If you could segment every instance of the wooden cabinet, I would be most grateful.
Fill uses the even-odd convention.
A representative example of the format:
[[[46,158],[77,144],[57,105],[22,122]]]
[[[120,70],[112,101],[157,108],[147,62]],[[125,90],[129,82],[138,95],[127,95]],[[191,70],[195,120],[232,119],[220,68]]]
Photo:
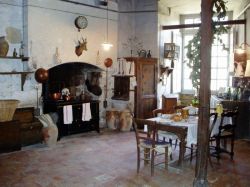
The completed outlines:
[[[157,59],[155,58],[151,58],[131,57],[124,58],[128,61],[134,61],[135,73],[137,84],[135,91],[135,116],[138,118],[148,118],[152,117],[152,111],[157,108]]]
[[[20,125],[19,121],[16,120],[5,122],[0,122],[0,153],[13,151],[22,149],[21,148],[20,133]]]
[[[101,131],[99,129],[99,101],[90,101],[90,106],[91,114],[92,118],[88,121],[82,121],[82,107],[85,102],[86,101],[55,101],[47,100],[49,101],[44,101],[44,113],[55,112],[57,113],[59,118],[58,121],[57,125],[59,134],[59,139],[63,136],[87,131],[96,130],[97,132]],[[72,124],[64,124],[63,117],[63,107],[67,105],[72,105],[73,119]]]

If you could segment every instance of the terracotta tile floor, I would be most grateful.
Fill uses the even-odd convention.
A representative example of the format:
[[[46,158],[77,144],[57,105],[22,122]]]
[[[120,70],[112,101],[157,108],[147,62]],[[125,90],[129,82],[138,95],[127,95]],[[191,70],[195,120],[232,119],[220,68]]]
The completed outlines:
[[[22,151],[14,152],[0,155],[0,187],[96,187],[162,187],[187,187],[192,186],[194,176],[195,160],[191,164],[187,158],[182,170],[176,167],[175,162],[171,162],[167,171],[162,166],[157,166],[154,177],[150,177],[150,166],[142,166],[139,174],[136,173],[136,150],[134,132],[121,133],[105,131],[99,134],[94,132],[75,135],[62,138],[55,147],[49,148],[39,144],[23,148]],[[250,187],[250,141],[242,140],[237,140],[235,148],[235,160],[231,161],[227,155],[223,156],[219,166],[213,159],[215,167],[212,169],[209,165],[208,172],[208,179],[211,187]],[[173,158],[177,158],[176,153]]]

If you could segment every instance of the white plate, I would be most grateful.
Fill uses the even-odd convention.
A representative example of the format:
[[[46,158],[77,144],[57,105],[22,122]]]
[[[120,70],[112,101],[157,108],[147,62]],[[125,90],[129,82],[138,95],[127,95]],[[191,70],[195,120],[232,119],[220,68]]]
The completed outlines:
[[[163,124],[165,124],[169,123],[169,124],[173,123],[173,121],[169,119],[160,119],[159,122]]]
[[[166,119],[170,119],[171,115],[172,114],[163,114],[162,113],[161,118]]]

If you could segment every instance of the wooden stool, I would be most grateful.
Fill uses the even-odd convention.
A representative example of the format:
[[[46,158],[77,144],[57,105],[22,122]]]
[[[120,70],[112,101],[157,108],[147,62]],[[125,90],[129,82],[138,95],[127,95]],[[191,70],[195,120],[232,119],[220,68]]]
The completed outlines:
[[[110,108],[112,109],[108,109],[106,112],[106,122],[109,129],[113,129],[113,130],[117,129],[118,124],[117,123],[118,118],[119,114],[119,110],[118,110],[114,108]]]

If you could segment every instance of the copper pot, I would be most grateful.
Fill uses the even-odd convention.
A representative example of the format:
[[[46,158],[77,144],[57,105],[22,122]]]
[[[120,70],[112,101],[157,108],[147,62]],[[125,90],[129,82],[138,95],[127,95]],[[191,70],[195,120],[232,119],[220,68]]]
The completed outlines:
[[[53,93],[51,94],[50,95],[51,99],[56,100],[62,99],[61,98],[61,93]]]
[[[47,81],[48,79],[48,71],[42,68],[40,68],[36,70],[35,74],[35,78],[38,83],[43,83]]]

